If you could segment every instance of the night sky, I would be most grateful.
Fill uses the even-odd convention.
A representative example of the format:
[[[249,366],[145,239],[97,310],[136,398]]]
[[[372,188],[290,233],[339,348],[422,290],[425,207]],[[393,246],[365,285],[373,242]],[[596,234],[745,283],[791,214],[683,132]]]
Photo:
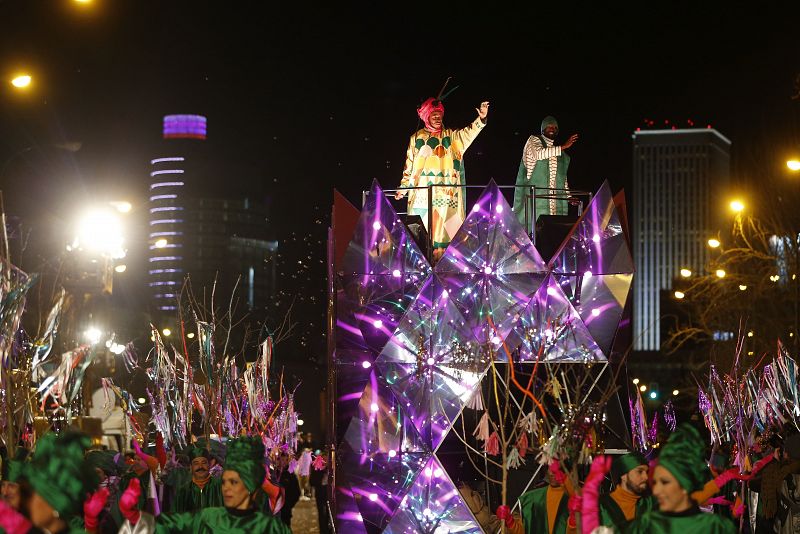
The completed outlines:
[[[800,70],[800,11],[796,6],[777,10],[751,4],[734,8],[729,3],[643,3],[632,9],[599,2],[587,9],[571,3],[501,9],[498,4],[466,10],[464,3],[409,2],[392,7],[378,3],[319,7],[298,3],[96,0],[86,7],[69,0],[0,0],[0,181],[8,211],[65,222],[77,206],[90,200],[122,198],[145,203],[149,161],[160,141],[161,117],[171,113],[196,113],[208,116],[209,138],[220,161],[220,176],[208,190],[272,197],[274,232],[282,248],[281,291],[308,299],[299,317],[306,355],[312,359],[324,350],[324,241],[334,187],[356,204],[375,177],[387,189],[399,183],[409,135],[420,126],[414,109],[424,99],[435,94],[448,76],[458,89],[446,100],[445,126],[460,127],[474,119],[479,101],[490,100],[489,124],[464,156],[469,184],[513,184],[524,143],[548,113],[559,119],[562,139],[575,132],[581,137],[571,151],[570,184],[593,192],[607,178],[614,191],[631,186],[631,133],[650,119],[659,127],[713,126],[733,141],[733,175],[741,184],[779,173],[786,155],[800,148],[796,78]],[[20,96],[5,82],[17,68],[32,71],[35,90]],[[69,153],[53,148],[56,143],[81,141],[81,151]],[[290,270],[297,257],[310,257],[303,268]]]

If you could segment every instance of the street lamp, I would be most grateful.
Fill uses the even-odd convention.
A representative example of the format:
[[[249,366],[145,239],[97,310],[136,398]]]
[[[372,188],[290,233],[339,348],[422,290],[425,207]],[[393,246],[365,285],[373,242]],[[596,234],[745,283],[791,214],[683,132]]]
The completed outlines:
[[[32,76],[28,74],[20,74],[11,79],[11,83],[15,88],[20,89],[26,89],[31,86],[32,80]]]
[[[793,160],[788,160],[786,163],[788,168],[792,171],[800,171],[800,160],[799,160],[791,159]]]
[[[707,241],[708,246],[712,248],[718,248],[721,244],[719,240],[715,238],[712,238]]]
[[[732,211],[736,213],[738,213],[744,210],[744,206],[743,202],[737,199],[735,199],[730,202],[729,206]]]
[[[123,258],[126,254],[122,247],[123,241],[121,222],[117,216],[109,209],[95,208],[86,212],[78,222],[76,236],[72,246],[73,250],[79,248],[98,253],[113,259]]]

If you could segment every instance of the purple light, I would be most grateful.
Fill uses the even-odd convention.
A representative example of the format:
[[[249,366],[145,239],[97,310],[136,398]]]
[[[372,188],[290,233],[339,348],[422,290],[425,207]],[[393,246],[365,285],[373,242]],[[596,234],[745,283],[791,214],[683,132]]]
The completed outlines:
[[[157,256],[159,257],[155,257],[149,258],[149,262],[166,261],[178,261],[182,260],[182,256]]]
[[[372,494],[369,494],[369,500],[373,502],[377,501],[378,495],[374,493],[370,493]]]
[[[185,157],[165,157],[163,158],[158,158],[151,160],[151,164],[166,162],[185,161]]]
[[[600,238],[601,239],[599,234],[594,234],[592,238],[593,242],[598,243],[600,242]]]
[[[165,294],[156,294],[155,293],[154,298],[175,298],[176,296],[176,294],[172,293],[169,293]]]
[[[157,309],[161,311],[173,311],[177,310],[177,307],[175,306],[158,306]]]
[[[154,274],[171,273],[183,273],[182,269],[153,269],[155,270],[150,270],[149,269],[148,274],[152,275]]]
[[[584,277],[587,278],[591,277],[593,273],[590,271],[588,270],[584,272]]]
[[[173,174],[183,174],[185,171],[181,169],[166,169],[168,170],[163,170],[153,171],[150,173],[151,177],[158,176],[156,175]]]
[[[164,199],[172,199],[177,198],[177,194],[166,194],[162,195],[155,195],[150,197],[149,199],[151,202],[154,201]]]
[[[601,311],[599,308],[595,308],[591,310],[592,315],[596,317],[600,315]]]
[[[487,265],[484,269],[485,274],[492,274],[492,267]]]
[[[401,275],[401,271],[398,269],[396,269],[392,271],[392,276],[395,277],[400,277]]]
[[[149,224],[151,226],[159,224],[165,224],[182,223],[184,219],[158,219],[154,220],[151,220]]]
[[[443,474],[442,470],[441,469],[437,467],[434,471],[433,473],[434,477],[439,478],[441,478]]]
[[[176,187],[183,186],[185,182],[179,181],[174,181],[172,182],[160,182],[154,183],[150,185],[150,189],[152,190],[159,187]]]
[[[371,406],[371,411],[373,412],[377,412],[379,409],[379,407],[377,403],[372,403]]]
[[[154,245],[149,245],[149,250],[161,249],[172,248],[182,248],[182,244],[178,244],[168,243],[168,244],[158,247]]]
[[[368,361],[363,361],[362,363],[362,367],[365,369],[369,369],[371,367],[371,363]]]
[[[162,212],[169,211],[181,211],[185,209],[182,207],[169,206],[167,207],[162,207],[150,208],[150,213]]]
[[[394,449],[388,451],[388,456],[391,458],[395,457],[397,454],[397,453]]]
[[[163,135],[164,139],[177,138],[207,139],[207,118],[201,115],[179,114],[181,115],[168,115],[163,118]]]
[[[425,476],[429,478],[432,476],[433,472],[432,468],[430,467],[426,467],[424,471]]]
[[[176,285],[179,283],[176,281],[158,281],[156,282],[149,282],[149,284],[148,284],[150,287],[168,285]]]
[[[380,230],[381,226],[381,224],[379,221],[375,221],[373,224],[373,228],[376,230]]]
[[[433,365],[435,363],[435,359],[433,357],[429,357],[427,360],[428,365]]]
[[[497,213],[501,213],[503,212],[503,208],[502,205],[497,205],[496,207],[496,211]]]
[[[375,320],[373,324],[375,328],[379,328],[378,329],[382,328],[383,324],[381,320]]]
[[[149,234],[149,237],[170,236],[171,236],[183,235],[183,232],[173,231],[165,231],[163,232],[153,232]]]

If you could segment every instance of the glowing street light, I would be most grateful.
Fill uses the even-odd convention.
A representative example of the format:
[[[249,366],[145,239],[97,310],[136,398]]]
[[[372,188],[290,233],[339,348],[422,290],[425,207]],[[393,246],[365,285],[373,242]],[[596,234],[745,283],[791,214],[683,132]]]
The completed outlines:
[[[171,331],[169,328],[165,328],[162,330],[162,334],[166,337],[170,336],[172,332]]]
[[[632,382],[633,382],[634,385],[638,385],[640,381],[638,378],[634,378]]]
[[[32,76],[28,74],[21,74],[16,76],[11,80],[11,84],[15,87],[19,89],[26,89],[31,85],[32,81]]]
[[[132,209],[132,204],[127,201],[113,201],[109,203],[109,204],[116,209],[119,213],[129,213]]]
[[[732,211],[736,213],[743,211],[745,206],[744,206],[743,202],[737,199],[735,199],[730,202],[729,206]]]
[[[747,285],[739,285],[739,290],[743,291],[747,290]]]
[[[647,390],[647,386],[645,385],[641,385],[639,388],[639,389],[641,392],[645,392]]]
[[[726,275],[726,271],[722,269],[717,269],[715,272],[716,276],[719,278],[724,278]]]
[[[672,392],[673,396],[677,396],[679,394],[679,390],[675,389]]]
[[[692,276],[692,272],[690,269],[686,268],[682,268],[680,271],[680,275],[684,278],[688,278]]]
[[[675,291],[674,294],[675,298],[681,300],[679,299],[683,299],[685,297],[685,293],[681,291]]]
[[[95,327],[91,326],[84,333],[85,338],[89,343],[93,345],[99,343],[102,334],[101,330]]]
[[[125,264],[116,265],[114,270],[118,273],[123,273],[127,270],[127,266]]]
[[[794,159],[792,160],[788,160],[786,163],[788,168],[793,171],[800,171],[800,160],[796,160]]]
[[[94,209],[85,213],[78,223],[76,237],[72,245],[73,249],[81,248],[89,251],[96,252],[114,259],[124,258],[125,253],[122,247],[123,243],[122,228],[119,218],[109,208],[104,209]]]
[[[718,248],[721,244],[719,240],[715,238],[712,238],[707,241],[708,246],[712,248]]]

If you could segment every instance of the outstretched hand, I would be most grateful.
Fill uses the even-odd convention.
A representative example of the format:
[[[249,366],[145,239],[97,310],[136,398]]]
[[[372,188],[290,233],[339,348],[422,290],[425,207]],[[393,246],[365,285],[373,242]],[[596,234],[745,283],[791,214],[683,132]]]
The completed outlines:
[[[487,101],[483,101],[480,105],[476,110],[478,113],[478,117],[482,120],[484,120],[488,114],[489,104],[491,104]]]
[[[567,140],[566,142],[561,145],[562,150],[563,149],[567,149],[571,147],[578,139],[578,134],[572,134]]]

